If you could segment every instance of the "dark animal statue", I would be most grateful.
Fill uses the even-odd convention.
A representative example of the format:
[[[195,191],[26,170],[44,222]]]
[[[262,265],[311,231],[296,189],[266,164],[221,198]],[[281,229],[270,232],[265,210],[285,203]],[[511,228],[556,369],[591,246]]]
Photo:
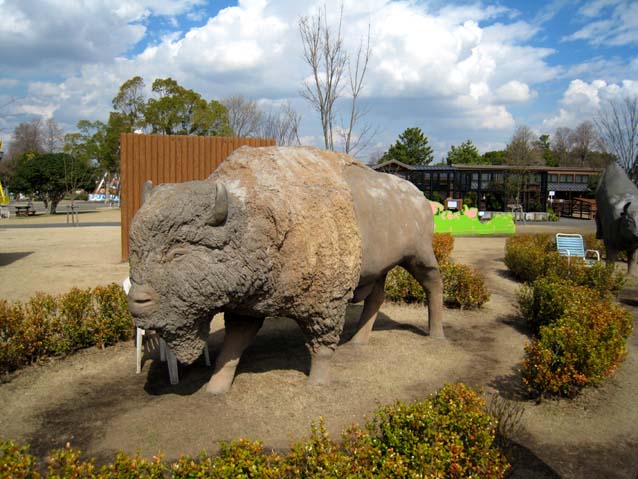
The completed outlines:
[[[340,339],[347,303],[365,301],[353,343],[366,343],[384,297],[385,274],[396,265],[402,265],[418,280],[427,293],[430,337],[443,337],[442,316],[442,281],[432,247],[433,219],[430,204],[413,184],[394,176],[377,172],[346,155],[308,147],[286,148],[280,147],[258,148],[243,147],[235,151],[207,180],[161,185],[152,189],[132,222],[130,234],[130,277],[129,308],[140,328],[157,330],[181,362],[190,363],[201,353],[214,314],[224,312],[225,336],[207,392],[218,394],[229,390],[242,352],[252,342],[266,317],[276,316],[293,318],[302,330],[311,355],[310,383],[320,384],[328,381],[329,361]]]
[[[598,186],[596,193],[596,203],[597,207],[596,222],[597,229],[596,238],[603,239],[606,249],[607,263],[615,263],[619,251],[626,251],[628,260],[628,274],[635,274],[635,252],[638,247],[638,228],[636,223],[638,218],[638,188],[628,177],[623,169],[614,162],[605,169]]]

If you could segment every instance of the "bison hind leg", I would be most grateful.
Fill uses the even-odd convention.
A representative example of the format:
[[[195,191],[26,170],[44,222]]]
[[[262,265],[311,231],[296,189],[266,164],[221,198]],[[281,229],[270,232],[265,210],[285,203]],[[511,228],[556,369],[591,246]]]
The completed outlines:
[[[378,315],[378,312],[385,299],[385,294],[384,289],[385,285],[386,275],[382,275],[373,285],[370,291],[364,300],[364,304],[357,328],[357,331],[349,342],[355,345],[363,345],[368,344],[370,334]]]
[[[402,265],[419,283],[427,295],[429,334],[431,338],[444,338],[443,325],[443,289],[441,275],[435,258],[432,251],[419,257],[415,257],[406,262]]]

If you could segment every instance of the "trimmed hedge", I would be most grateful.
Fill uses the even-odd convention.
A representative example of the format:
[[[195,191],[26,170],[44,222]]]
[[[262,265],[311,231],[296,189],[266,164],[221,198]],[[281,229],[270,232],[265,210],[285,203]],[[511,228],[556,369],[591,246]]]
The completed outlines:
[[[592,298],[592,292],[590,288],[576,285],[570,281],[556,278],[542,277],[529,284],[525,285],[519,290],[518,297],[519,306],[522,314],[526,319],[533,334],[537,335],[542,327],[555,323],[568,311],[575,306],[589,302]]]
[[[485,302],[489,301],[490,295],[486,285],[484,276],[477,270],[470,266],[451,262],[451,256],[454,245],[454,237],[448,233],[434,233],[432,242],[434,253],[440,268],[444,292],[444,302],[449,307],[465,309],[480,308]],[[399,266],[391,270],[386,277],[385,290],[386,298],[393,302],[414,303],[425,303],[427,299],[425,293],[418,282],[404,269]]]
[[[510,237],[506,240],[505,255],[504,261],[507,267],[518,280],[525,281],[532,281],[543,275],[547,268],[551,262],[548,254],[552,252],[552,238],[547,234],[518,234]],[[554,256],[558,257],[558,253]]]
[[[129,478],[141,477],[157,479],[170,478],[291,478],[428,478],[503,477],[510,465],[494,444],[497,421],[485,411],[485,401],[473,390],[462,384],[448,385],[427,399],[408,404],[400,402],[380,409],[372,421],[363,428],[353,425],[343,431],[341,443],[333,441],[328,434],[322,421],[316,426],[312,426],[310,438],[292,445],[290,452],[283,454],[264,451],[262,443],[244,439],[222,444],[220,455],[212,457],[203,452],[197,457],[183,456],[171,463],[166,463],[160,455],[150,459],[118,453],[113,463],[98,469],[92,460],[84,461],[77,450],[66,448],[52,453],[47,462],[47,472],[39,473],[37,460],[29,453],[28,447],[19,446],[10,441],[0,441],[0,477],[101,479],[114,477]]]
[[[522,369],[523,381],[529,393],[534,397],[555,396],[574,397],[584,386],[598,384],[613,372],[626,355],[626,341],[632,330],[631,314],[619,305],[606,301],[602,301],[590,295],[587,299],[577,298],[573,300],[562,298],[566,304],[564,314],[553,323],[541,327],[538,337],[526,345]]]
[[[490,299],[490,294],[487,288],[484,277],[481,272],[470,266],[448,262],[440,265],[444,294],[444,302],[448,307],[466,309],[479,308]],[[422,303],[426,302],[427,297],[419,283],[404,269],[400,267],[396,267],[388,273],[386,278],[385,291],[386,298],[393,302],[416,303]]]
[[[65,294],[56,296],[39,292],[32,298],[25,302],[10,303],[0,299],[0,373],[8,373],[26,365],[34,363],[48,357],[65,355],[90,346],[106,347],[119,341],[132,338],[134,333],[133,320],[128,311],[126,296],[120,285],[112,284],[107,286],[83,290],[75,288]]]
[[[454,236],[449,233],[434,233],[433,237],[432,242],[433,251],[439,265],[449,262],[454,246]]]
[[[585,266],[583,261],[574,260],[570,262],[567,257],[559,255],[556,251],[555,240],[546,234],[522,234],[509,237],[506,242],[505,263],[516,279],[526,282],[532,282],[541,277],[548,277],[558,279],[566,279],[577,285],[586,286],[594,290],[602,297],[617,296],[626,280],[621,272],[616,271],[614,267],[601,262],[589,267]]]
[[[632,331],[632,318],[629,312],[612,301],[619,294],[625,279],[623,274],[602,263],[587,268],[581,261],[573,261],[569,264],[566,258],[555,253],[555,242],[547,235],[517,235],[507,240],[505,262],[516,277],[528,283],[519,290],[518,300],[521,312],[526,319],[535,337],[525,347],[525,356],[522,366],[522,380],[529,394],[535,397],[558,396],[573,397],[585,386],[599,383],[614,370],[626,355],[626,341]],[[588,247],[598,249],[600,245],[596,244],[592,234],[585,238]]]

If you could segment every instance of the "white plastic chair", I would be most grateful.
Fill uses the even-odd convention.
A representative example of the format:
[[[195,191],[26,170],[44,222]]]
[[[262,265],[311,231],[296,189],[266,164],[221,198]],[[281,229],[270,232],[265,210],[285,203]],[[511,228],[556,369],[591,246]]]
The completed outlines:
[[[160,336],[159,340],[160,352],[160,362],[167,362],[169,377],[171,385],[175,385],[179,383],[179,378],[177,364],[177,360],[173,352],[167,346],[165,341]],[[144,329],[136,327],[136,373],[141,373],[141,369],[143,352],[143,339],[146,333]],[[206,344],[203,349],[206,366],[210,367],[211,366],[208,347]],[[123,282],[122,286],[126,294],[128,295],[131,285],[130,279],[128,276]]]
[[[556,233],[556,243],[558,252],[560,255],[568,257],[568,263],[569,265],[572,257],[580,258],[584,261],[586,266],[592,266],[600,261],[600,252],[596,250],[585,249],[583,237],[579,234]]]

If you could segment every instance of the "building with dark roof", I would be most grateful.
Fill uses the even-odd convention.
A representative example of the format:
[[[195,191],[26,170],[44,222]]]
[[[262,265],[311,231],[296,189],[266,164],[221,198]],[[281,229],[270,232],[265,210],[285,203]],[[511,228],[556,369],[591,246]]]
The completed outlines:
[[[595,188],[602,169],[570,167],[522,166],[498,165],[410,165],[395,160],[391,160],[371,167],[376,170],[397,175],[412,182],[430,199],[441,202],[448,198],[461,199],[466,204],[490,211],[509,211],[513,205],[520,204],[524,211],[546,211],[548,206],[558,207],[564,203],[572,203],[577,199],[590,194]]]

